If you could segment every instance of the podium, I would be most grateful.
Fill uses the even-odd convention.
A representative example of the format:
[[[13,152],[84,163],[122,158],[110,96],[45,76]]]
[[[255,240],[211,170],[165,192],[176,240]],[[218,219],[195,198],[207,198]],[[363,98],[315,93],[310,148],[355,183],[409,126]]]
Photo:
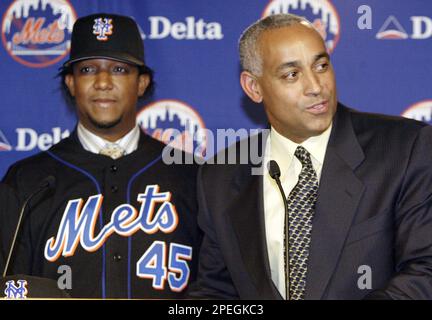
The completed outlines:
[[[37,277],[26,275],[14,275],[0,278],[0,298],[13,299],[38,298],[62,298],[64,299],[71,298],[67,292],[58,288],[57,282],[51,279]]]

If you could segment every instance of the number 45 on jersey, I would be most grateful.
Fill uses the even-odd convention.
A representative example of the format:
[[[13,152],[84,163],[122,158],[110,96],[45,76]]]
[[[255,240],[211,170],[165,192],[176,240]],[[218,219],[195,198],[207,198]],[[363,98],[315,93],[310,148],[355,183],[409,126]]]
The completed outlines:
[[[182,291],[187,286],[190,274],[190,269],[187,262],[191,260],[192,256],[192,249],[191,247],[175,243],[170,243],[168,253],[167,250],[167,244],[162,241],[155,241],[147,250],[137,263],[137,277],[151,279],[153,288],[160,290],[164,290],[166,281],[167,279],[171,291],[178,292]],[[167,254],[168,256],[168,265],[167,262]]]

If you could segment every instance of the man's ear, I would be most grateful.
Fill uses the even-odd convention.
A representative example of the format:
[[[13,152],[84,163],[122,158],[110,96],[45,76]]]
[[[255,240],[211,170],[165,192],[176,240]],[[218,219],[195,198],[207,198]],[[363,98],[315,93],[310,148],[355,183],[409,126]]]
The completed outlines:
[[[260,86],[255,75],[247,71],[243,71],[240,76],[240,83],[244,91],[248,97],[252,100],[257,103],[261,103],[263,99]]]
[[[141,97],[145,92],[150,83],[150,76],[147,74],[141,74],[139,75],[138,90],[138,96]]]
[[[68,89],[70,94],[74,97],[75,95],[75,90],[74,79],[72,74],[66,74],[64,80],[65,83]]]

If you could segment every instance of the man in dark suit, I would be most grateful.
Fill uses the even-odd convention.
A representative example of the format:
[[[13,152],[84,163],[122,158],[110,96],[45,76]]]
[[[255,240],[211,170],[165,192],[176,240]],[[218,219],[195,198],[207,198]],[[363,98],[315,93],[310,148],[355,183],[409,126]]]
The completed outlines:
[[[0,221],[5,221],[4,217],[8,215],[17,215],[18,211],[18,201],[14,190],[9,186],[5,184],[0,182]],[[8,250],[13,236],[10,232],[6,232],[6,226],[2,225],[0,227],[0,241],[6,245],[0,247],[0,269],[2,273],[4,269],[6,262],[8,254]]]
[[[203,165],[198,176],[199,223],[205,233],[200,255],[198,282],[190,296],[202,298],[285,299],[432,299],[432,129],[426,124],[403,118],[357,112],[338,103],[333,69],[322,38],[308,21],[293,15],[276,15],[262,19],[248,28],[240,38],[240,57],[243,70],[240,79],[243,90],[256,103],[263,103],[271,128],[269,135],[254,136],[231,147],[239,157],[245,143],[251,148],[264,144],[261,175],[253,175],[253,158],[247,164]],[[280,170],[274,166],[267,172],[268,160],[275,160]],[[278,178],[286,196],[282,197],[276,182]]]

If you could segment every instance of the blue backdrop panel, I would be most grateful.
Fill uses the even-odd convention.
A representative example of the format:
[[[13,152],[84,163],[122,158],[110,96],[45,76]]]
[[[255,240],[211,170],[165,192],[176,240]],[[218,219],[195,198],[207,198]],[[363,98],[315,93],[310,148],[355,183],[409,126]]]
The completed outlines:
[[[147,64],[155,70],[156,90],[153,96],[140,104],[138,121],[148,132],[162,138],[167,137],[166,129],[172,127],[195,137],[196,145],[204,145],[205,139],[196,132],[204,128],[214,131],[219,128],[247,129],[260,128],[266,125],[262,106],[251,103],[244,95],[239,84],[239,66],[236,43],[243,29],[264,15],[279,12],[290,12],[306,16],[320,28],[327,41],[336,73],[340,101],[359,110],[407,116],[431,123],[432,97],[431,82],[432,60],[432,2],[425,0],[349,0],[237,0],[233,1],[187,0],[180,1],[170,0],[147,1],[133,0],[80,1],[76,0],[6,0],[0,2],[2,41],[0,48],[0,107],[0,176],[4,175],[9,165],[18,160],[45,149],[70,133],[76,121],[74,111],[65,104],[60,89],[60,79],[56,77],[58,69],[67,58],[71,25],[77,17],[99,12],[108,12],[133,16],[139,24],[144,38]]]

